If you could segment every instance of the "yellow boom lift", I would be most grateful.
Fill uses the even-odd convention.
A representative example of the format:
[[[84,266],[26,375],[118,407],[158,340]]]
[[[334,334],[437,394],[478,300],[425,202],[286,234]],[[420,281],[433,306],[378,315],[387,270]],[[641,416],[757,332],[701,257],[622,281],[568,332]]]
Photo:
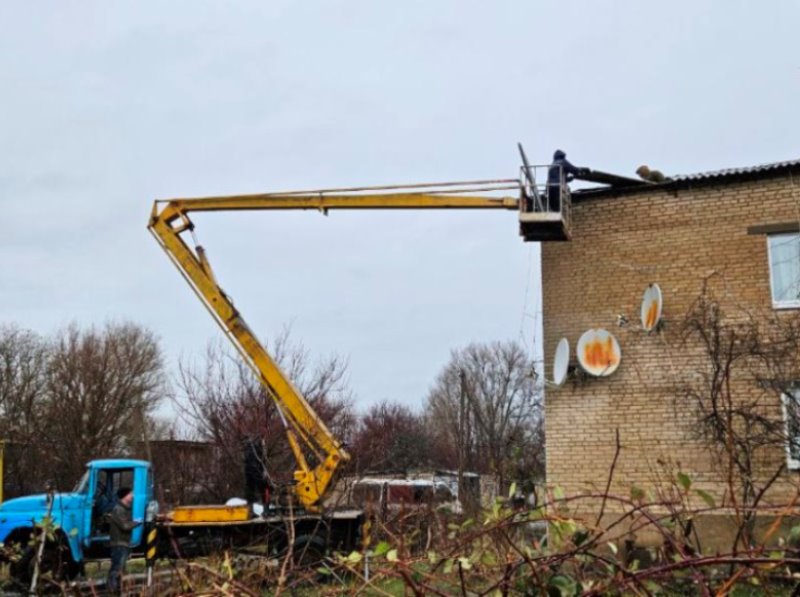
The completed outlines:
[[[553,227],[554,214],[535,209],[538,192],[532,177],[533,168],[525,165],[521,179],[489,180],[397,186],[370,187],[162,200],[155,201],[148,227],[157,240],[261,382],[276,405],[297,463],[294,492],[298,502],[308,511],[318,511],[340,465],[350,458],[347,452],[257,339],[215,277],[204,249],[197,242],[190,214],[198,212],[265,210],[315,210],[327,215],[328,210],[399,209],[485,209],[520,210],[521,233],[526,240],[534,240],[531,230],[537,226]],[[186,232],[192,238],[191,246],[187,243]],[[554,218],[560,222],[560,213]]]

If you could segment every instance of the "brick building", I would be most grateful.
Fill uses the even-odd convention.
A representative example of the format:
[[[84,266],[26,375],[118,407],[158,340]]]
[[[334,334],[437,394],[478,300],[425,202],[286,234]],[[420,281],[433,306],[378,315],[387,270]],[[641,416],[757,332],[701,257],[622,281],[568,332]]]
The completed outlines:
[[[640,186],[613,186],[572,192],[571,241],[542,243],[544,349],[547,378],[552,379],[552,359],[559,338],[566,337],[571,345],[571,363],[575,365],[575,347],[581,334],[589,328],[606,328],[618,338],[622,355],[618,369],[608,377],[594,378],[573,373],[562,386],[546,388],[547,485],[562,487],[568,495],[605,487],[615,450],[615,434],[618,429],[621,447],[612,490],[627,495],[631,486],[651,487],[667,467],[683,470],[724,505],[727,492],[712,451],[696,436],[693,410],[680,402],[678,387],[707,369],[700,347],[684,341],[682,323],[706,284],[730,317],[792,318],[800,307],[800,160],[768,165],[675,177],[665,183]],[[788,458],[788,467],[770,492],[768,499],[777,502],[794,495],[800,454],[781,445],[768,450],[761,465],[766,474]],[[663,319],[661,329],[647,334],[640,324],[640,307],[643,293],[650,283],[657,283],[663,292]],[[764,407],[769,416],[780,418],[783,414],[780,392]],[[750,381],[734,380],[742,396],[755,391]]]

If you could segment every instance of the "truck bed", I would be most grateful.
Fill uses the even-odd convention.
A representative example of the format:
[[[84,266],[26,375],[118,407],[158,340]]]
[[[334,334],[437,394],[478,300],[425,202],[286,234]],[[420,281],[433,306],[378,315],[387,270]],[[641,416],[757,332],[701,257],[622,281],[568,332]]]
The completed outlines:
[[[323,513],[296,512],[290,515],[287,511],[266,511],[262,516],[242,517],[241,512],[223,512],[227,509],[242,510],[248,507],[204,506],[192,507],[192,515],[185,515],[174,518],[159,521],[158,525],[164,527],[182,528],[191,527],[256,525],[284,523],[289,519],[297,521],[306,521],[322,519],[334,521],[348,521],[355,520],[363,515],[363,510],[354,508],[332,510]]]

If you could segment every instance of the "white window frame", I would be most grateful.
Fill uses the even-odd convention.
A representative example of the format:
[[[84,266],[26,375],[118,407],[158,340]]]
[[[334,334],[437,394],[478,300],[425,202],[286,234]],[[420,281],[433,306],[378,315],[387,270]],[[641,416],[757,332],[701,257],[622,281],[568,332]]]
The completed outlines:
[[[800,470],[800,455],[796,458],[792,456],[791,448],[792,438],[790,434],[789,423],[789,415],[787,407],[788,400],[794,400],[797,409],[800,410],[800,387],[790,390],[791,397],[788,393],[782,393],[781,398],[781,402],[784,424],[786,459],[788,470]],[[796,442],[800,445],[800,429],[798,429]],[[798,421],[800,424],[800,416],[798,416]]]
[[[800,308],[800,299],[790,300],[776,300],[774,293],[773,267],[771,243],[770,240],[776,237],[789,236],[791,235],[800,236],[800,234],[795,232],[780,232],[782,233],[768,234],[766,237],[768,258],[769,280],[770,292],[773,308],[777,310],[784,309],[796,309]]]

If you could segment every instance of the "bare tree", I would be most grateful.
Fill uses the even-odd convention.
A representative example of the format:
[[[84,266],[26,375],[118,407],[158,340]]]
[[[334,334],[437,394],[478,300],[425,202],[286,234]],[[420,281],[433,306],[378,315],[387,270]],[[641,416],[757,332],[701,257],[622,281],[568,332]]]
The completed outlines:
[[[6,441],[5,470],[6,496],[24,494],[39,489],[38,484],[46,474],[46,457],[37,441],[45,415],[44,399],[48,353],[46,341],[35,333],[12,326],[2,326],[0,330],[0,438]]]
[[[452,352],[450,361],[439,375],[429,393],[426,410],[428,424],[439,438],[438,443],[447,447],[445,453],[460,470],[469,469],[493,473],[499,486],[504,486],[511,475],[531,478],[541,474],[540,465],[544,449],[541,428],[541,402],[535,386],[533,363],[517,342],[494,342],[487,344],[472,344],[463,349]],[[530,466],[518,466],[527,460]],[[528,458],[535,453],[537,458]]]
[[[51,343],[47,373],[47,389],[45,409],[45,425],[41,437],[58,466],[55,472],[55,480],[63,486],[77,479],[86,460],[123,454],[142,435],[142,426],[161,398],[164,391],[162,356],[157,340],[150,331],[134,323],[107,324],[101,331],[92,327],[83,331],[73,324],[57,334]]]
[[[384,401],[372,406],[360,419],[353,443],[357,467],[361,471],[373,470],[402,471],[425,468],[430,465],[432,458],[430,437],[423,422],[423,418],[404,405]]]
[[[211,442],[217,447],[219,456],[214,468],[214,474],[206,476],[207,489],[217,500],[241,493],[244,483],[243,450],[248,441],[263,441],[265,464],[275,483],[290,483],[296,465],[285,435],[279,414],[272,399],[252,372],[237,355],[219,342],[210,342],[201,360],[193,363],[184,361],[180,364],[178,386],[180,393],[176,404],[200,439]],[[335,356],[314,363],[306,347],[291,342],[288,327],[277,338],[271,348],[273,357],[334,434],[342,440],[349,439],[355,422],[350,392],[346,380],[346,362]]]

